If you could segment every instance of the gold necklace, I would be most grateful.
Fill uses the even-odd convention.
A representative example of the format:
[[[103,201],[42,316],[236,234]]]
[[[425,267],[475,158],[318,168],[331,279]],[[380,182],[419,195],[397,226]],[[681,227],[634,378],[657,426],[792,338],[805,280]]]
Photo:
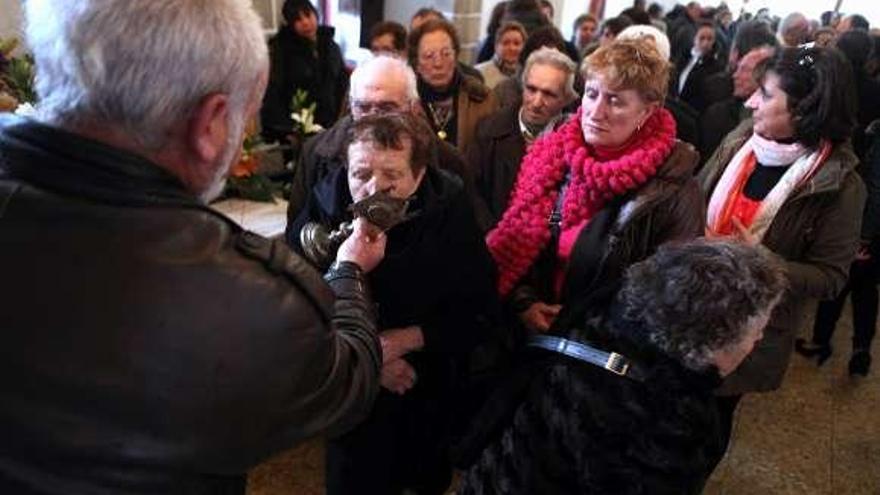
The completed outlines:
[[[438,109],[433,105],[435,104],[429,102],[427,105],[433,122],[437,129],[437,135],[440,139],[445,141],[448,136],[446,131],[446,127],[451,119],[453,113],[451,107],[446,109],[444,117],[441,119],[438,114]]]

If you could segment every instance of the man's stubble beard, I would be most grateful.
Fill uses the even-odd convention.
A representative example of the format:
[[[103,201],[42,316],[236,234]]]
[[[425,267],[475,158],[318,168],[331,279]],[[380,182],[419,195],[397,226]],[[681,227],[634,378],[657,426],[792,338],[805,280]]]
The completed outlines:
[[[216,167],[214,176],[206,189],[199,196],[202,202],[207,204],[219,197],[226,185],[228,173],[232,166],[234,160],[240,149],[243,139],[243,132],[246,119],[241,115],[236,115],[230,118],[229,126],[230,130],[224,150],[220,157],[215,162]]]

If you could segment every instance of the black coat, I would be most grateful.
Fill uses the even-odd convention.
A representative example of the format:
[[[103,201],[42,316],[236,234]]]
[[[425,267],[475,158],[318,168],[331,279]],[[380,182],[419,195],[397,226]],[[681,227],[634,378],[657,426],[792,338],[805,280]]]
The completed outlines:
[[[602,368],[549,351],[533,350],[524,352],[507,381],[501,385],[473,426],[477,434],[471,438],[463,464],[469,464],[459,493],[463,495],[514,494],[699,494],[714,465],[713,458],[721,453],[720,424],[712,391],[720,382],[716,368],[700,372],[688,369],[654,348],[634,325],[619,318],[603,319],[598,317],[580,322],[576,330],[564,336],[609,351],[615,351],[637,362],[646,376],[643,382],[619,376]],[[588,302],[588,314],[605,311],[609,300],[603,295]]]
[[[683,88],[678,92],[678,96],[695,110],[700,115],[708,105],[709,101],[704,94],[705,86],[705,82],[708,77],[720,72],[724,69],[724,63],[716,51],[701,57],[697,62],[688,75]],[[680,60],[677,66],[677,74],[681,74],[688,64],[690,58]],[[674,86],[678,91],[679,85],[678,75],[673,81]]]
[[[705,225],[705,210],[702,194],[692,174],[699,158],[691,146],[678,142],[655,176],[640,188],[613,200],[593,216],[580,233],[574,245],[564,277],[561,293],[557,298],[553,285],[556,256],[554,247],[546,248],[507,299],[509,313],[518,313],[537,301],[562,304],[563,308],[551,328],[565,328],[581,318],[576,303],[603,286],[616,283],[622,276],[627,267],[648,257],[664,242],[692,239],[703,234]]]
[[[382,389],[372,415],[359,427],[328,445],[328,493],[389,493],[402,482],[414,488],[449,475],[450,469],[445,453],[458,403],[458,394],[465,382],[471,351],[488,340],[497,309],[493,264],[459,180],[447,173],[429,166],[410,207],[418,216],[389,230],[385,258],[368,276],[370,288],[379,310],[379,328],[383,330],[418,324],[423,330],[425,345],[422,351],[404,357],[416,370],[419,382],[401,397]],[[308,220],[334,226],[351,217],[346,208],[352,203],[344,168],[337,168],[315,185],[305,207],[288,230],[290,241],[295,249],[300,249],[298,232]]]
[[[290,26],[283,26],[275,36],[269,40],[270,73],[261,111],[261,123],[264,136],[271,141],[281,139],[292,132],[294,123],[290,116],[292,99],[299,88],[308,92],[310,102],[316,103],[315,122],[326,128],[331,127],[341,114],[348,86],[348,75],[339,46],[333,40],[333,28],[323,26],[319,28],[316,44],[295,34]]]
[[[858,74],[856,83],[858,99],[858,112],[857,117],[858,125],[854,131],[852,140],[854,151],[859,158],[864,160],[870,144],[870,137],[866,136],[866,130],[871,123],[877,119],[880,119],[880,82],[872,79],[863,74]]]
[[[248,233],[195,198],[169,173],[139,156],[35,122],[0,116],[0,267],[4,281],[0,343],[0,494],[120,493],[133,494],[244,493],[246,471],[268,456],[315,435],[347,429],[366,416],[377,391],[381,356],[371,304],[360,291],[329,289],[311,267],[282,244]]]
[[[721,143],[728,133],[732,131],[743,121],[750,117],[751,111],[745,107],[743,100],[733,97],[710,105],[700,117],[700,137],[699,141],[700,161],[701,165],[707,162],[711,156]]]

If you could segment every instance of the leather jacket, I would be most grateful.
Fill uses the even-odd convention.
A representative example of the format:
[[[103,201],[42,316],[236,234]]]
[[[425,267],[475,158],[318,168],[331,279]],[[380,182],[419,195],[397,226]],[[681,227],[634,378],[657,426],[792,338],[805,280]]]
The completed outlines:
[[[245,231],[189,194],[173,176],[140,157],[34,121],[0,116],[0,270],[3,274],[0,344],[0,439],[0,493],[244,493],[246,470],[268,456],[316,434],[343,432],[368,414],[377,393],[381,351],[376,334],[375,314],[359,268],[345,265],[329,276],[329,286],[306,262],[288,250],[281,239],[269,240]]]

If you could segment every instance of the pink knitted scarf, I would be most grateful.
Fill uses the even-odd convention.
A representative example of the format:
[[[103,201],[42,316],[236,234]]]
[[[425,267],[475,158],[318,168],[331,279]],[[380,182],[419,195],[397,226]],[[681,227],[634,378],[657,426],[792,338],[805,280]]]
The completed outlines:
[[[654,112],[630,141],[629,147],[617,158],[599,162],[593,149],[584,142],[580,110],[556,131],[540,138],[533,144],[524,158],[508,206],[496,228],[487,235],[487,244],[499,270],[499,293],[505,297],[528,270],[550,239],[548,220],[554,206],[566,172],[570,171],[569,185],[562,206],[562,230],[587,221],[610,200],[642,185],[655,175],[659,167],[671,153],[675,142],[676,122],[667,110],[660,108]]]

